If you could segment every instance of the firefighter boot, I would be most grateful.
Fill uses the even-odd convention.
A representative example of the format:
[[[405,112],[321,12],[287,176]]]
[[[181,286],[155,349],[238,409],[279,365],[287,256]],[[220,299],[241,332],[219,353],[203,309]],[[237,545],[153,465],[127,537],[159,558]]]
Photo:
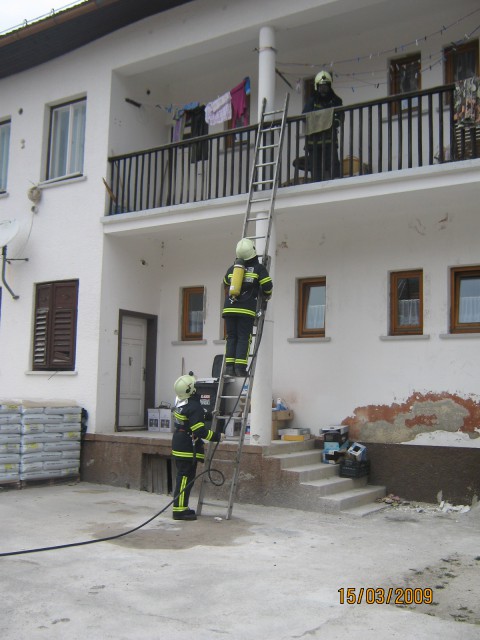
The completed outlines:
[[[233,364],[227,364],[225,368],[225,375],[231,376],[235,376],[235,368]]]
[[[176,520],[185,520],[192,521],[197,519],[197,517],[195,511],[191,509],[189,509],[182,511],[173,513],[173,519]]]
[[[243,378],[247,377],[247,366],[245,365],[240,365],[236,364],[235,367],[235,373],[237,377],[241,377]]]

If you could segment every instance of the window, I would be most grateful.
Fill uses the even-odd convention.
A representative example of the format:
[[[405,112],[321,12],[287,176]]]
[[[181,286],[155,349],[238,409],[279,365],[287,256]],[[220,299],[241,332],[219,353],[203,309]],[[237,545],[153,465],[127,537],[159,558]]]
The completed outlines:
[[[480,332],[480,266],[452,268],[451,272],[451,333],[459,333]]]
[[[402,335],[423,334],[423,272],[420,270],[412,271],[394,272],[390,274],[390,335]]]
[[[82,174],[83,170],[86,114],[86,99],[58,106],[51,109],[50,123],[48,165],[46,179],[62,178],[73,174]]]
[[[419,53],[406,57],[390,61],[389,72],[389,94],[394,95],[403,94],[421,90],[421,58]],[[398,103],[392,103],[392,114],[398,113]],[[401,102],[401,109],[406,109],[408,105],[406,100]],[[412,106],[417,106],[417,98],[412,102]]]
[[[36,285],[33,349],[33,370],[74,370],[75,364],[75,353],[77,320],[78,280],[42,283]]]
[[[453,44],[444,49],[444,71],[445,83],[449,84],[475,76],[479,75],[479,46],[478,39],[461,44]]]
[[[298,280],[298,337],[304,338],[311,337],[325,337],[325,317],[326,295],[326,277],[313,278],[304,279]]]
[[[203,325],[204,287],[192,287],[183,289],[182,314],[182,319],[181,340],[185,341],[194,340],[201,340],[203,337]]]
[[[10,131],[11,125],[10,121],[0,122],[0,193],[5,192],[7,188],[7,179],[9,155]]]

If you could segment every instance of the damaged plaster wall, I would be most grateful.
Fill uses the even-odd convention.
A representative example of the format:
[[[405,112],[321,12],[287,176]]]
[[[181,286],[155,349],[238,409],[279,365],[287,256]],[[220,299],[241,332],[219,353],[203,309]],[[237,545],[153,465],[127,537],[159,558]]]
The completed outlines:
[[[364,442],[397,443],[407,442],[414,439],[418,434],[442,431],[453,433],[458,432],[466,433],[473,439],[480,437],[480,403],[478,399],[470,398],[464,398],[458,395],[449,393],[417,393],[412,394],[405,402],[388,405],[370,405],[355,408],[353,415],[343,420],[342,424],[349,427],[350,439]]]

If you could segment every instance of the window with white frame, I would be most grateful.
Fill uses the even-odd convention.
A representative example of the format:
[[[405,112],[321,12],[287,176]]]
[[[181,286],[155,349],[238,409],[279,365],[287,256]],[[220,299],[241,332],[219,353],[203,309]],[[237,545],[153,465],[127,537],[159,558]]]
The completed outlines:
[[[50,117],[49,148],[46,180],[57,179],[83,173],[86,112],[86,100],[82,99],[70,103],[57,106],[51,108]]]
[[[10,134],[11,124],[9,120],[7,121],[0,122],[0,193],[5,192],[7,188],[7,180],[8,168],[9,154]]]

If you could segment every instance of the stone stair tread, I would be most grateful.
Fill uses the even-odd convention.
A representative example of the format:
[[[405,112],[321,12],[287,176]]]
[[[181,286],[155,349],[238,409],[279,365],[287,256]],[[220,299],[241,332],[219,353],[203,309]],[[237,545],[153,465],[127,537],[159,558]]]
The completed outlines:
[[[377,486],[373,485],[365,485],[365,486],[327,495],[323,499],[331,501],[336,502],[348,501],[350,498],[354,498],[359,496],[363,496],[363,497],[371,495],[373,500],[373,497],[384,491],[384,487]]]
[[[358,517],[364,517],[377,512],[387,509],[384,503],[371,502],[366,504],[360,505],[342,510],[341,513]]]

